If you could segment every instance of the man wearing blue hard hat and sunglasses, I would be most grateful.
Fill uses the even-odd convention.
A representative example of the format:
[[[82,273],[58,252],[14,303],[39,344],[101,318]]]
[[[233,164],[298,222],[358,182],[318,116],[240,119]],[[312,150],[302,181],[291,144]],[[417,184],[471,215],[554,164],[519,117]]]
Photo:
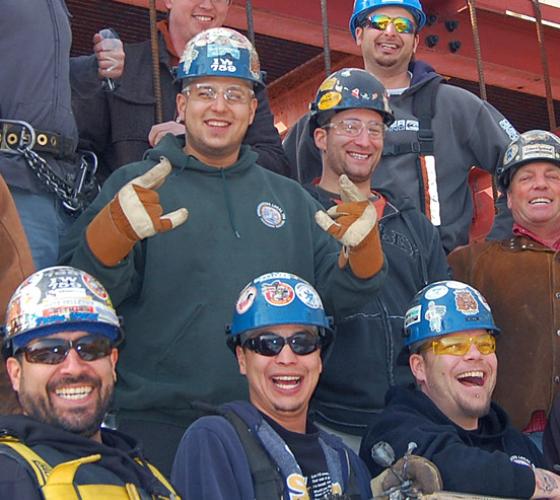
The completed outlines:
[[[117,347],[124,340],[121,326],[106,289],[92,276],[76,268],[57,266],[38,271],[23,281],[11,297],[7,310],[2,349],[8,375],[24,415],[0,416],[0,498],[33,500],[61,498],[79,498],[85,500],[104,498],[148,498],[177,499],[176,493],[161,473],[145,460],[136,440],[122,433],[100,427],[112,399],[116,377]]]
[[[338,438],[320,430],[308,419],[309,402],[318,382],[325,352],[332,340],[333,334],[319,295],[312,285],[293,274],[278,272],[258,276],[243,288],[236,303],[232,324],[226,328],[228,346],[236,355],[240,373],[247,378],[250,402],[238,401],[223,405],[221,415],[204,417],[195,422],[186,432],[178,449],[172,472],[173,481],[183,497],[204,500],[259,500],[284,498],[359,499],[370,498],[368,473],[360,459]]]

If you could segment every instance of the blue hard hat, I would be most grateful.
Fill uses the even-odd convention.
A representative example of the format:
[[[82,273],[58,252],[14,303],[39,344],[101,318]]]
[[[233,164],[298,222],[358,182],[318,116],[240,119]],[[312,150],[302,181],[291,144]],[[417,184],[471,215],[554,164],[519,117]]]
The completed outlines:
[[[422,8],[421,2],[418,0],[355,0],[354,4],[353,13],[351,17],[349,25],[352,36],[356,39],[355,31],[365,16],[375,9],[384,6],[396,6],[404,8],[410,11],[416,19],[417,25],[417,31],[420,31],[426,23],[426,16]]]
[[[264,85],[260,68],[260,64],[257,52],[249,40],[239,32],[228,28],[213,28],[204,31],[195,36],[187,43],[177,69],[177,78],[181,80],[188,80],[193,78],[214,76],[238,78],[250,81],[255,85]]]
[[[98,280],[84,271],[68,266],[55,266],[37,271],[22,282],[12,296],[7,307],[6,322],[4,327],[3,352],[5,358],[10,356],[36,338],[47,336],[64,331],[79,330],[107,337],[116,344],[122,342],[123,334],[119,319],[112,304],[108,293]]]
[[[337,112],[349,109],[370,109],[379,113],[385,125],[390,126],[394,120],[394,116],[389,104],[389,99],[385,88],[377,78],[365,70],[356,68],[344,68],[329,75],[321,84],[314,100],[310,105],[310,128],[312,133],[318,126],[323,125]]]
[[[490,331],[495,335],[500,332],[494,322],[490,307],[480,292],[474,288],[462,282],[448,280],[433,283],[427,286],[417,293],[408,308],[406,313],[404,322],[405,348],[430,339],[458,332],[481,329]]]
[[[259,276],[246,285],[240,293],[235,306],[232,323],[226,327],[228,346],[233,349],[238,345],[241,335],[256,329],[275,325],[286,324],[311,325],[319,327],[320,335],[330,338],[332,333],[330,320],[325,313],[321,299],[318,293],[312,285],[303,279],[295,275],[281,272],[274,272]]]

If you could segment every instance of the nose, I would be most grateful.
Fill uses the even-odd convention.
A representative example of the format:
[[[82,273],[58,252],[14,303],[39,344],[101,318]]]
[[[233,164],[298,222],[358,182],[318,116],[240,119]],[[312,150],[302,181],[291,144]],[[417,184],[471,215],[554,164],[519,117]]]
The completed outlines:
[[[82,371],[86,362],[81,359],[78,354],[74,348],[71,348],[61,365],[60,371],[64,373],[76,373]]]
[[[212,0],[202,0],[199,2],[199,6],[201,6],[205,8],[209,9],[213,7],[213,3]]]
[[[217,98],[213,101],[212,108],[217,111],[221,111],[225,110],[227,106],[227,102],[225,98],[224,93],[220,91],[218,91],[216,97]]]
[[[297,356],[292,350],[288,344],[285,344],[279,354],[275,358],[276,363],[283,364],[294,364],[297,360]]]
[[[468,352],[464,355],[464,359],[478,359],[482,357],[482,355],[475,344],[471,342]]]
[[[397,35],[398,33],[393,23],[391,22],[389,22],[385,30],[385,33],[391,35]]]
[[[357,145],[361,146],[362,147],[367,147],[371,144],[372,140],[367,131],[367,127],[363,127],[361,131],[358,136],[355,137],[353,142]]]
[[[548,181],[545,175],[539,172],[538,174],[533,177],[533,186],[531,187],[538,189],[546,189],[548,186]]]

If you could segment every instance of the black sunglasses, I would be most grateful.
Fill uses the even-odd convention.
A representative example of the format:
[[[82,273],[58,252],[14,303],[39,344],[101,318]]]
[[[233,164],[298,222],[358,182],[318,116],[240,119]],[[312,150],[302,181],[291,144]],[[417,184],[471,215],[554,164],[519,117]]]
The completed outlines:
[[[322,344],[322,338],[308,331],[299,331],[286,338],[271,332],[264,332],[255,337],[247,339],[241,346],[247,348],[261,355],[270,357],[278,355],[282,350],[285,344],[288,344],[292,351],[297,355],[308,355],[320,348]]]
[[[85,361],[93,361],[109,355],[113,348],[113,344],[111,340],[106,337],[97,335],[88,335],[75,340],[67,340],[60,338],[51,338],[41,339],[17,350],[15,354],[24,353],[26,360],[30,363],[38,363],[54,365],[64,361],[71,349],[74,349],[81,359]]]

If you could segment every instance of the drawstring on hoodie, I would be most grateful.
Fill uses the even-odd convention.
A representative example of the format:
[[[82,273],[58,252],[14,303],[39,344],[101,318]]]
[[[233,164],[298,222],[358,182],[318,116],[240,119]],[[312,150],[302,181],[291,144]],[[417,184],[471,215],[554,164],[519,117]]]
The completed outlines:
[[[229,192],[227,188],[226,177],[224,168],[220,168],[220,174],[222,181],[223,190],[227,208],[230,225],[234,234],[236,238],[240,239],[241,237],[235,225],[233,209]]]

